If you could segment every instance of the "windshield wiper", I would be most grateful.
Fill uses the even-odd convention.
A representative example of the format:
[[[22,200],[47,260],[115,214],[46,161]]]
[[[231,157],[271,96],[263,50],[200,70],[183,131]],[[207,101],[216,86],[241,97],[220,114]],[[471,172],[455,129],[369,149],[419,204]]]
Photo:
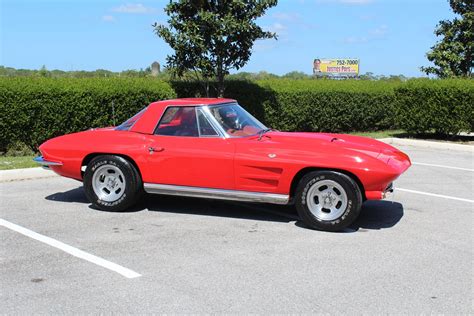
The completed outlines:
[[[258,138],[259,142],[262,139],[263,135],[267,133],[268,132],[275,130],[273,129],[269,128],[267,129],[263,129],[258,132],[259,137]]]

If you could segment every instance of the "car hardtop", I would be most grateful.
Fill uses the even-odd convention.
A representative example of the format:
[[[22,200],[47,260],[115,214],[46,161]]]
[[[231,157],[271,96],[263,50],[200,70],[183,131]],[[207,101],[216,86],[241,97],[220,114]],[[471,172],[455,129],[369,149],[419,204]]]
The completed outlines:
[[[180,106],[195,106],[212,105],[216,105],[228,103],[237,103],[237,101],[233,99],[223,98],[178,98],[180,99],[175,99],[159,101],[151,103],[149,107],[159,106],[157,107]]]
[[[159,120],[167,107],[173,107],[200,106],[214,105],[229,104],[235,104],[238,102],[234,99],[222,98],[180,98],[178,99],[164,100],[151,103],[137,120],[129,130],[133,132],[148,134],[153,134],[155,128]]]

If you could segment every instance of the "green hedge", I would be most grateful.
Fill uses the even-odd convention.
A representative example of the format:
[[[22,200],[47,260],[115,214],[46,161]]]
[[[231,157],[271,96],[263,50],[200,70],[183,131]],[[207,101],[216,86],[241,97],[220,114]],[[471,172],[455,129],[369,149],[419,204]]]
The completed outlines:
[[[424,79],[411,80],[395,89],[395,93],[397,101],[397,122],[399,127],[410,133],[420,133],[433,132],[444,135],[447,134],[456,134],[463,131],[470,132],[474,131],[474,80],[466,79],[434,80]]]
[[[406,82],[386,81],[336,80],[306,80],[275,79],[255,82],[237,81],[228,81],[225,93],[227,97],[236,99],[253,114],[269,126],[277,129],[291,131],[320,131],[343,132],[371,131],[387,129],[403,129],[411,133],[425,133],[454,134],[474,131],[474,81],[467,79],[435,80],[431,79],[413,79]],[[202,96],[203,89],[199,84],[190,82],[171,82],[173,87],[179,97]]]
[[[227,97],[236,99],[249,111],[269,126],[280,130],[295,131],[330,131],[335,132],[370,131],[391,128],[395,126],[394,116],[395,104],[394,88],[401,83],[347,80],[342,81],[328,80],[304,80],[275,79],[269,80],[252,82],[240,81],[227,81],[225,93]],[[172,84],[179,97],[192,96],[201,96],[203,89],[196,83],[173,82]]]
[[[273,97],[264,102],[265,118],[268,124],[278,129],[287,130],[336,132],[369,131],[393,128],[395,124],[392,114],[395,106],[394,88],[398,84],[385,82],[317,80],[273,80],[260,82],[261,85],[273,91]]]
[[[52,137],[93,127],[109,126],[113,124],[112,103],[114,108],[116,124],[123,121],[153,101],[177,97],[168,83],[155,80],[124,78],[101,78],[81,79],[59,78],[54,79],[44,78],[18,78],[0,78],[0,151],[4,152],[9,146],[19,142],[23,143],[34,150],[44,141]]]
[[[225,93],[227,97],[236,99],[249,111],[269,126],[277,129],[291,131],[322,131],[339,132],[370,131],[397,128],[416,133],[424,132],[453,133],[474,131],[474,80],[411,80],[404,82],[341,80],[295,80],[273,79],[261,81],[228,81]],[[99,126],[113,125],[112,103],[115,109],[115,120],[117,124],[129,117],[152,101],[169,98],[202,96],[202,88],[197,82],[165,82],[151,78],[96,78],[80,79],[58,78],[0,78],[0,151],[4,151],[13,144],[23,143],[34,150],[46,139],[63,134]]]

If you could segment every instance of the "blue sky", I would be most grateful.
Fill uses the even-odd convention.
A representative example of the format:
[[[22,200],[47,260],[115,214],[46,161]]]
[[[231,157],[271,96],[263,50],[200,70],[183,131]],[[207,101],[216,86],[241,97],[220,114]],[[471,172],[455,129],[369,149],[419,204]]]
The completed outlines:
[[[280,0],[278,5],[257,21],[264,29],[277,32],[280,39],[259,41],[255,44],[250,62],[241,71],[257,72],[263,70],[281,75],[294,70],[311,73],[313,58],[360,58],[360,73],[371,72],[384,75],[401,74],[408,76],[421,76],[420,66],[428,64],[425,54],[436,41],[433,31],[439,20],[453,17],[447,0]],[[164,65],[166,56],[172,53],[168,45],[156,36],[151,25],[155,22],[164,23],[167,18],[162,10],[169,0],[152,1],[114,0],[95,1],[81,0],[0,0],[1,19],[0,32],[1,42],[0,65],[18,68],[37,69],[44,65],[49,69],[76,70],[92,70],[100,68],[116,71],[145,68],[156,59]]]

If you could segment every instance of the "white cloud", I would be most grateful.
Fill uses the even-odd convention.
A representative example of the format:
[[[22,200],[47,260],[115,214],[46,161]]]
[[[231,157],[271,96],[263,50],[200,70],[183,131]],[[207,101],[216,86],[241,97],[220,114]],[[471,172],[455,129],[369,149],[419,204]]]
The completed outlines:
[[[343,4],[356,5],[365,5],[373,2],[373,0],[339,0],[337,1]]]
[[[374,29],[370,30],[369,30],[367,35],[363,36],[353,36],[347,37],[343,39],[343,42],[347,44],[357,44],[366,43],[371,41],[383,39],[386,37],[388,30],[388,26],[386,25],[382,25]]]
[[[317,0],[317,3],[322,4],[333,4],[352,5],[366,5],[371,3],[375,1],[373,0]]]
[[[278,34],[279,33],[286,32],[287,28],[286,26],[281,23],[277,22],[276,22],[269,26],[268,29],[269,31],[274,32]]]
[[[127,4],[121,5],[112,9],[113,12],[123,13],[134,14],[146,14],[153,13],[157,12],[157,8],[147,7],[142,4],[138,3],[134,4],[129,3]]]
[[[345,44],[357,44],[366,43],[370,40],[366,37],[362,37],[350,36],[352,37],[348,37],[343,40]]]
[[[382,25],[374,29],[369,32],[372,36],[379,37],[384,37],[386,34],[388,30],[388,29],[387,25]]]
[[[267,39],[257,40],[253,48],[254,51],[264,51],[272,49],[276,47],[280,43],[289,43],[288,30],[287,26],[279,22],[276,22],[270,25],[262,26],[262,30],[276,33],[278,41],[274,39]]]
[[[359,18],[364,21],[368,21],[375,20],[377,17],[375,15],[371,14],[366,14],[364,15],[360,15]]]
[[[290,22],[291,27],[293,30],[294,26],[303,28],[307,30],[311,30],[316,28],[316,25],[312,23],[309,23],[305,21],[304,20],[300,14],[292,12],[277,12],[272,15],[272,16],[276,21],[278,23],[282,26],[284,26],[284,30],[286,31],[287,27],[282,24],[285,22]],[[279,30],[282,31],[283,29]]]
[[[102,16],[102,21],[109,22],[115,22],[116,20],[114,16],[109,15],[106,15]]]
[[[272,50],[276,48],[277,46],[277,44],[275,40],[271,41],[267,40],[256,40],[254,45],[252,49],[253,52],[263,52]]]
[[[295,21],[301,19],[300,15],[296,13],[289,13],[277,12],[272,15],[276,20],[287,21]]]
[[[263,27],[264,30],[276,33],[278,41],[279,42],[287,42],[289,41],[288,28],[287,26],[279,22],[276,22],[271,25],[266,27]]]

